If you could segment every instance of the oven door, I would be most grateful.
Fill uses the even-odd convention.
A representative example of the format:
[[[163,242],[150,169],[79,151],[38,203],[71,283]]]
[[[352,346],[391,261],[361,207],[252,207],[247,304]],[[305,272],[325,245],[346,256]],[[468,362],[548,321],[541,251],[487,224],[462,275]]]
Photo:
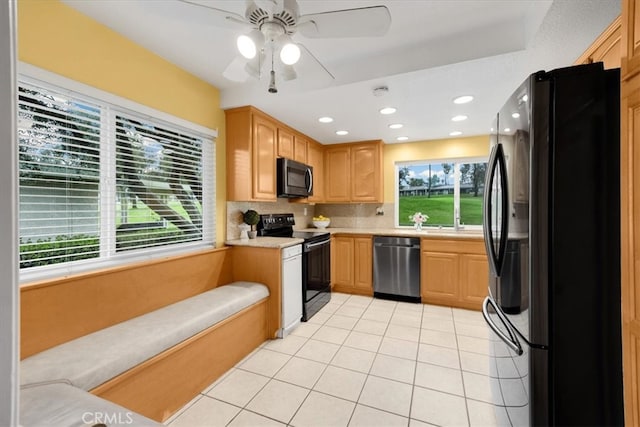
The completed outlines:
[[[302,280],[304,305],[303,310],[303,321],[307,321],[311,317],[330,300],[331,287],[330,270],[330,239],[306,243],[303,245],[303,263]]]

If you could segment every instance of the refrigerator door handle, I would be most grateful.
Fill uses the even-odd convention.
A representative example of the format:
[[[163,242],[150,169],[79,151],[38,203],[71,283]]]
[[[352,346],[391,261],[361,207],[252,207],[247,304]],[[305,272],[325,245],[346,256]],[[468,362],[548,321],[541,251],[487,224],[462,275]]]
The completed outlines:
[[[508,235],[509,218],[507,176],[506,162],[503,148],[501,144],[493,145],[489,160],[485,181],[485,189],[483,199],[483,230],[484,238],[489,264],[494,276],[499,277],[501,273],[506,251]],[[494,216],[499,212],[493,212],[492,197],[494,186],[499,186],[500,206],[499,242],[495,241],[492,228]],[[500,179],[494,183],[494,178]],[[496,172],[500,174],[496,178]]]
[[[500,310],[495,304],[495,302],[489,297],[485,297],[482,307],[482,313],[485,320],[488,325],[497,336],[503,341],[519,356],[523,354],[523,349],[516,337],[513,335],[509,326],[502,317]],[[492,305],[498,316],[503,324],[507,329],[509,336],[508,336],[499,329],[491,319],[489,315],[488,309],[488,305]]]

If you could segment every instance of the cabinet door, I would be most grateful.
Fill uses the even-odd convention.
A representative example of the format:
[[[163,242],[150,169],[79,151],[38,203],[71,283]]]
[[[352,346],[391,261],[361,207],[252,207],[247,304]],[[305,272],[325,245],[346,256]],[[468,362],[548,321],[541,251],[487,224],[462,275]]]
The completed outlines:
[[[621,16],[614,20],[592,44],[578,59],[575,64],[585,64],[597,62],[603,62],[605,69],[620,68],[621,64],[622,49],[621,42]]]
[[[460,257],[460,282],[461,300],[468,303],[472,304],[473,308],[481,309],[482,303],[484,299],[488,294],[488,286],[489,276],[488,265],[486,255],[474,254],[462,254]]]
[[[342,146],[341,147],[327,148],[325,152],[325,202],[350,202],[350,148]]]
[[[292,159],[294,159],[294,134],[282,128],[277,128],[277,156]]]
[[[361,145],[352,145],[350,154],[351,158],[351,200],[355,202],[382,202],[381,197],[382,190],[380,181],[381,169],[379,150],[379,144],[363,144]]]
[[[372,237],[358,237],[353,239],[354,243],[354,286],[358,293],[362,293],[370,295],[373,295],[372,280],[372,272],[373,268],[372,263]]]
[[[294,136],[293,152],[293,156],[294,160],[307,164],[307,141],[305,138],[298,135]]]
[[[422,251],[421,274],[421,295],[423,303],[448,304],[454,304],[458,300],[459,272],[459,255],[452,253],[445,253]]]
[[[277,132],[275,124],[262,116],[253,114],[253,143],[252,168],[253,190],[253,199],[258,200],[276,200],[276,142]]]
[[[348,287],[353,288],[354,268],[354,245],[353,238],[347,237],[334,237],[332,241],[332,254],[333,278],[333,282],[334,286]]]
[[[623,79],[630,75],[636,74],[640,68],[640,3],[636,0],[624,0],[622,4],[622,35],[621,40],[622,52],[622,73]]]
[[[640,141],[640,62],[638,53],[635,61],[623,62],[621,94],[621,176],[621,243],[622,279],[621,283],[622,303],[623,379],[624,383],[625,417],[625,424],[631,426],[640,425],[640,225]],[[623,2],[623,40],[628,33],[630,50],[640,50],[640,2],[629,0]]]
[[[316,203],[324,201],[324,153],[322,147],[317,143],[309,141],[307,145],[307,162],[313,169],[314,182],[313,195],[308,198],[308,201]]]

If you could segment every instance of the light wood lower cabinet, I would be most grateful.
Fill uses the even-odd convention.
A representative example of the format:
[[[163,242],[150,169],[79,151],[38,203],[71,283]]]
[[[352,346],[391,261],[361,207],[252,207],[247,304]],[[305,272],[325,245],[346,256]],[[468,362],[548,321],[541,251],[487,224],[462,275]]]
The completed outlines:
[[[422,302],[477,310],[481,309],[482,302],[487,293],[489,270],[483,240],[467,240],[463,239],[447,240],[423,238],[421,242],[421,294]]]
[[[332,248],[331,253],[332,261],[332,283],[334,291],[354,294],[369,295],[373,295],[372,280],[372,236],[346,236],[336,236],[332,238]]]

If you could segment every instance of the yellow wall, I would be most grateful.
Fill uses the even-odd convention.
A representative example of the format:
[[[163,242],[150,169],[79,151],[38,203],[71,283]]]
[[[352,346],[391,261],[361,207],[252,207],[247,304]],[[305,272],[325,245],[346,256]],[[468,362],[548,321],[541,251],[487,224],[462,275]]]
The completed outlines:
[[[216,216],[218,245],[224,241],[226,230],[226,185],[224,113],[219,107],[219,90],[214,87],[60,2],[51,0],[18,0],[18,56],[19,60],[122,97],[209,128],[218,129],[218,134],[216,155],[218,160],[216,178],[217,209]]]
[[[385,202],[390,203],[395,202],[395,162],[447,159],[471,157],[488,157],[489,153],[489,135],[475,137],[457,138],[416,142],[396,144],[386,144],[384,147],[384,188]]]

